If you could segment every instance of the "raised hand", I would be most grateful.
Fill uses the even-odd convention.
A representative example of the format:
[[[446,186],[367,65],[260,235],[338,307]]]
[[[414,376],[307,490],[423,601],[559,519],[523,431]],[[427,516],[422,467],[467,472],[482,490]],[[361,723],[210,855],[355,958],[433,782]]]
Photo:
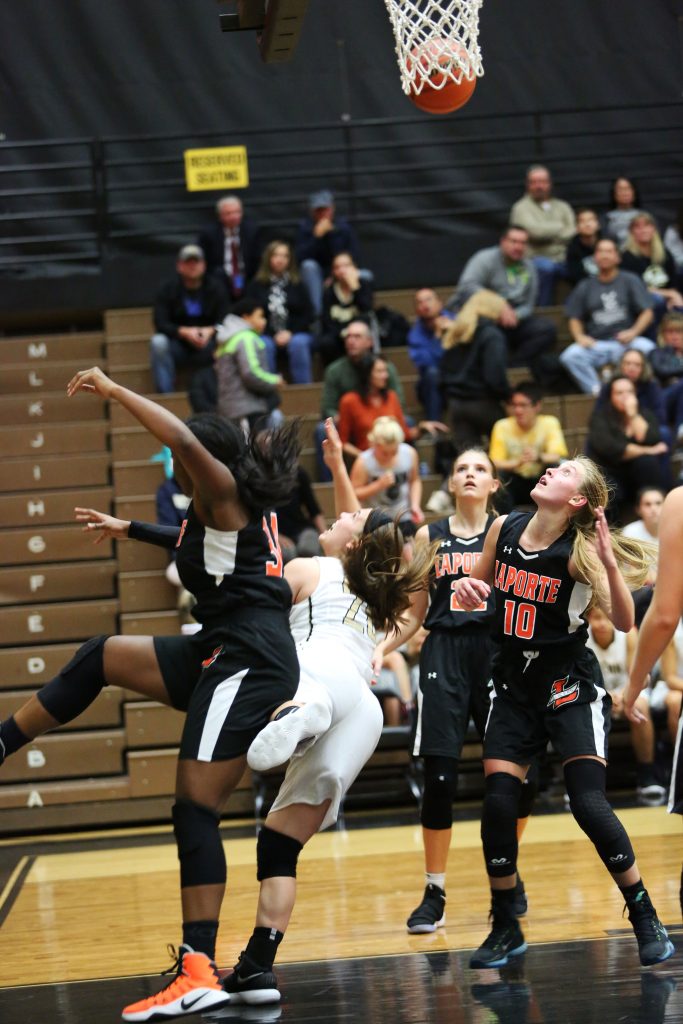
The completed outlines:
[[[610,531],[605,517],[604,508],[598,505],[594,512],[596,524],[595,535],[595,550],[602,564],[607,568],[614,568],[617,564],[612,545]]]
[[[340,463],[343,463],[343,446],[333,419],[329,416],[325,421],[326,438],[322,441],[323,455],[325,463],[331,470]]]
[[[67,396],[72,397],[79,391],[84,391],[98,394],[105,398],[109,398],[116,386],[114,382],[104,374],[104,372],[98,367],[93,367],[87,370],[78,371],[70,381],[67,386]]]

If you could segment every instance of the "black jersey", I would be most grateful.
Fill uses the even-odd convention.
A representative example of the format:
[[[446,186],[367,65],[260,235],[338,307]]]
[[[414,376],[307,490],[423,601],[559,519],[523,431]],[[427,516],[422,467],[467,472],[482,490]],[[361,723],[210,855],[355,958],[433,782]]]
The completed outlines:
[[[283,577],[283,562],[278,539],[277,514],[272,511],[266,512],[260,521],[248,523],[244,528],[234,531],[220,531],[203,525],[197,517],[191,502],[178,539],[176,562],[182,584],[197,599],[192,614],[204,626],[224,622],[226,614],[235,609],[266,608],[287,612],[291,606],[291,589]]]
[[[461,538],[451,532],[449,517],[428,525],[430,543],[438,539],[442,541],[436,556],[432,582],[430,607],[424,623],[426,629],[456,629],[466,624],[490,626],[494,611],[494,595],[473,611],[466,611],[458,605],[452,586],[464,576],[470,575],[482,553],[485,537],[495,517],[489,515],[482,533],[469,538]]]
[[[494,589],[496,593],[494,637],[502,644],[538,648],[570,643],[574,644],[585,643],[587,636],[587,625],[583,616],[592,596],[591,586],[575,581],[569,574],[568,566],[573,544],[573,530],[569,529],[547,548],[536,552],[526,552],[518,541],[534,513],[511,512],[503,523],[497,543],[494,579]]]

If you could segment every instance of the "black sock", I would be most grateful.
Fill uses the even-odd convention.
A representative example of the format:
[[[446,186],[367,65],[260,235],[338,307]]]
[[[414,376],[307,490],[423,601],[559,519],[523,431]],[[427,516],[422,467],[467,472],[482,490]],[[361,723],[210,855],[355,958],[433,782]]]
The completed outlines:
[[[284,936],[283,933],[274,928],[256,927],[253,932],[245,951],[246,956],[257,965],[268,970],[272,968],[278,947]]]
[[[33,741],[25,735],[17,725],[13,716],[11,716],[0,724],[0,739],[4,748],[4,756],[8,756]],[[3,748],[0,748],[1,753]]]
[[[215,952],[217,933],[219,924],[217,920],[199,920],[183,923],[183,944],[188,945],[194,951],[206,954],[211,961],[215,960]]]
[[[282,709],[274,716],[273,721],[276,721],[280,719],[293,712],[300,710],[300,707],[297,705],[291,705]]]
[[[640,893],[645,892],[645,888],[641,879],[637,882],[629,886],[619,886],[626,902],[630,902],[636,900]]]

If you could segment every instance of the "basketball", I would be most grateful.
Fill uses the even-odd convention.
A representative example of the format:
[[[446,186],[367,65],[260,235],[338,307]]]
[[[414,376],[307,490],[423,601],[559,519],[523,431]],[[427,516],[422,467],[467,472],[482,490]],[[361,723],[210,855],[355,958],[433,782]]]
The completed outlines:
[[[452,112],[464,106],[473,94],[477,80],[474,74],[469,79],[463,71],[461,81],[457,83],[448,76],[452,66],[456,71],[461,68],[457,58],[463,58],[467,68],[471,68],[469,56],[464,46],[458,40],[442,38],[432,38],[411,51],[412,58],[426,69],[431,68],[429,79],[418,94],[412,89],[408,97],[414,105],[425,112],[444,114]]]

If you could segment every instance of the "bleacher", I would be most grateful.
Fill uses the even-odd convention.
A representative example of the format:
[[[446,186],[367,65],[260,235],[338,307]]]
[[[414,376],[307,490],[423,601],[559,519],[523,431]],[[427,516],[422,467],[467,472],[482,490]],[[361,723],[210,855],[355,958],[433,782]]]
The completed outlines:
[[[149,461],[161,446],[121,407],[82,394],[67,400],[64,387],[75,370],[98,363],[117,381],[146,394],[153,388],[147,347],[152,330],[150,309],[117,309],[104,313],[103,330],[9,338],[0,341],[0,366],[6,390],[0,400],[0,564],[2,571],[0,634],[0,721],[61,668],[84,640],[96,634],[167,635],[179,632],[176,591],[165,578],[166,553],[158,548],[133,542],[92,544],[74,524],[74,506],[110,509],[116,516],[155,521],[155,490],[163,478],[163,464]],[[177,747],[183,720],[180,713],[109,686],[85,714],[61,730],[36,740],[4,764],[0,778],[0,833],[168,819],[174,785]],[[394,737],[383,742],[350,794],[371,792],[375,781],[386,787],[391,777],[408,798],[415,793],[404,729],[401,743]],[[318,421],[322,384],[288,386],[283,395],[283,411],[302,417],[303,464],[315,478],[312,431]],[[544,410],[560,417],[571,453],[582,451],[592,400],[579,394],[546,399]],[[409,413],[418,414],[414,369],[404,348],[383,350],[402,376]],[[471,741],[463,751],[465,790],[475,796],[480,787],[479,744]],[[234,815],[255,813],[251,778],[247,770],[228,810]],[[412,315],[413,291],[378,293],[377,302]],[[158,397],[169,409],[183,417],[190,411],[185,393]],[[324,515],[333,516],[332,484],[314,484]],[[441,478],[432,473],[424,478],[425,502]],[[421,461],[432,462],[432,441],[421,441]],[[567,332],[559,310],[543,310],[557,319],[563,341]],[[510,377],[515,381],[529,374],[516,370]]]

